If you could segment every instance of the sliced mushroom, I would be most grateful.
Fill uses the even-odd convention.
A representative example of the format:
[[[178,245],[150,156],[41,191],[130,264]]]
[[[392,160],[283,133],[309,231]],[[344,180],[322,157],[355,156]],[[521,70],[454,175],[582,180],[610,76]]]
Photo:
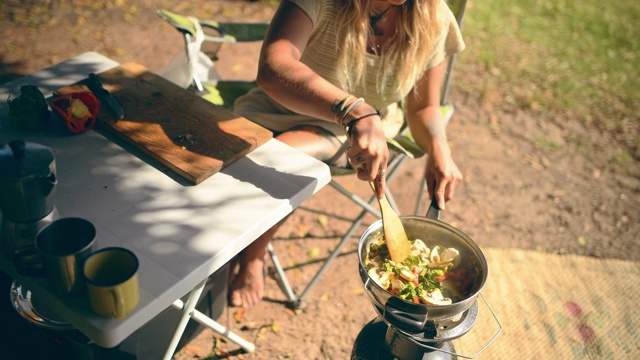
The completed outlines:
[[[446,248],[441,251],[440,247],[436,246],[432,251],[430,257],[430,261],[431,261],[428,265],[429,268],[443,268],[453,266],[459,264],[459,251],[454,248]]]
[[[448,305],[452,303],[452,301],[450,298],[446,298],[444,297],[439,289],[436,289],[430,293],[423,293],[420,297],[420,301],[426,304],[433,305]]]
[[[399,291],[404,289],[405,285],[405,284],[403,281],[396,277],[394,277],[391,281],[391,290],[397,289]]]
[[[417,238],[411,246],[411,255],[419,257],[423,257],[427,258],[429,255],[429,249],[423,241]]]
[[[440,263],[439,246],[436,246],[431,250],[429,258],[432,263]]]
[[[369,276],[374,282],[379,283],[380,277],[378,273],[376,268],[370,268],[367,272]]]
[[[401,277],[408,281],[412,281],[415,279],[416,275],[407,267],[403,267],[405,266],[401,267],[399,273],[400,277]]]
[[[391,284],[391,280],[394,278],[394,274],[390,272],[385,272],[378,274],[380,275],[379,279],[376,283],[384,289],[387,290],[389,289]]]
[[[440,255],[440,262],[451,262],[455,265],[459,257],[459,252],[457,249],[453,248],[446,248]]]

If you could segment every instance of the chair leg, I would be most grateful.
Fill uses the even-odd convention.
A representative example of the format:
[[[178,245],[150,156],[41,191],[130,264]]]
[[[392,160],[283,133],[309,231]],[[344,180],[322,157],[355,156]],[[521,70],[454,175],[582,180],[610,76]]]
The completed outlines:
[[[353,234],[361,225],[366,215],[371,212],[378,220],[382,216],[373,206],[377,201],[375,195],[372,195],[368,202],[349,191],[336,181],[332,179],[330,185],[355,203],[361,206],[362,210],[326,260],[307,285],[300,295],[296,295],[288,281],[283,267],[282,267],[271,243],[268,246],[268,252],[279,279],[278,279],[289,301],[292,308],[297,309],[303,307],[304,302],[309,293],[317,284],[320,279],[335,259],[342,253],[342,249],[347,242],[352,238]],[[389,163],[387,177],[388,184],[395,177],[400,167],[407,158],[404,156],[397,156]],[[397,213],[397,208],[388,189],[386,195]]]
[[[305,301],[306,297],[311,290],[317,283],[328,268],[332,263],[341,253],[341,251],[345,244],[351,239],[354,232],[359,228],[368,212],[368,210],[362,210],[361,212],[347,232],[343,236],[341,240],[338,245],[334,248],[329,257],[323,264],[322,266],[314,276],[305,289],[298,298],[299,302]],[[369,204],[373,204],[376,200],[373,196]]]
[[[359,215],[355,220],[347,232],[343,236],[338,244],[332,251],[329,257],[324,262],[321,268],[319,269],[300,295],[296,296],[289,284],[283,269],[279,262],[271,244],[270,244],[268,248],[270,256],[285,292],[290,301],[291,306],[295,309],[303,307],[304,302],[309,293],[315,286],[331,264],[341,253],[343,246],[351,239],[353,234],[362,223],[369,210],[363,209]],[[370,206],[377,201],[373,195],[368,205]]]
[[[287,297],[292,304],[297,304],[298,298],[291,287],[287,279],[282,266],[281,265],[271,242],[269,242],[267,249],[272,262],[276,271],[281,285]]]
[[[281,285],[289,301],[292,308],[297,309],[303,307],[304,302],[309,292],[312,290],[334,260],[339,256],[343,247],[351,238],[353,234],[361,224],[368,213],[372,213],[379,218],[379,214],[372,206],[376,201],[375,196],[372,196],[368,203],[363,201],[360,197],[351,194],[352,196],[346,195],[355,202],[361,205],[363,209],[359,215],[352,224],[348,231],[343,236],[338,244],[333,250],[328,258],[324,262],[321,268],[319,269],[300,295],[296,295],[289,283],[283,268],[279,260],[271,243],[268,246],[268,252],[277,274]],[[345,195],[350,193],[334,180],[329,183],[340,192],[346,191]]]
[[[366,202],[360,197],[356,195],[349,191],[336,181],[332,179],[329,184],[335,189],[347,197],[352,201],[359,205],[368,212],[369,212],[378,218],[382,217],[381,216],[380,212],[373,207],[374,201]]]

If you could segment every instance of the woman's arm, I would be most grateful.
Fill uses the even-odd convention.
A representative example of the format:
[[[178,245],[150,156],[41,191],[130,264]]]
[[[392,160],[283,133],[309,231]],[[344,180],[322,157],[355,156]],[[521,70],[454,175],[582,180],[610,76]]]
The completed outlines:
[[[333,104],[345,98],[350,94],[327,81],[306,65],[299,61],[313,31],[313,24],[311,20],[299,7],[289,1],[282,1],[273,18],[262,47],[259,60],[257,82],[261,88],[282,105],[295,112],[331,122],[335,122],[335,113],[331,110]],[[360,106],[363,115],[367,110],[365,106]]]
[[[451,150],[448,145],[445,127],[440,109],[440,92],[446,69],[446,60],[442,63],[426,71],[407,98],[406,107],[408,125],[414,138],[419,146],[428,154],[425,178],[427,182],[429,194],[432,198],[435,194],[439,208],[445,210],[445,203],[453,198],[456,187],[463,177],[452,157]]]
[[[313,28],[312,20],[297,6],[284,0],[274,15],[262,47],[259,60],[257,83],[271,97],[285,107],[294,112],[335,123],[336,113],[332,110],[335,104],[350,95],[350,94],[327,81],[306,65],[300,61],[303,52],[310,38]],[[386,168],[389,155],[380,118],[376,116],[369,116],[356,123],[351,136],[351,146],[346,153],[354,165],[359,166],[358,178],[370,181],[375,179],[379,170]],[[345,122],[377,111],[374,107],[365,103],[349,112]],[[356,157],[365,161],[355,165]],[[385,189],[383,184],[379,193]]]

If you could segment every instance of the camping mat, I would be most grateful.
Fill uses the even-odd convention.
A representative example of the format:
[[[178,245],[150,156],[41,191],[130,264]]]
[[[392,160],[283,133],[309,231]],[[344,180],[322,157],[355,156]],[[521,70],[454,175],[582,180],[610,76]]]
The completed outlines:
[[[456,353],[470,357],[483,347],[500,328],[491,313],[492,309],[503,328],[493,343],[478,355],[476,359],[640,359],[640,263],[628,261],[548,254],[538,252],[509,249],[482,249],[488,261],[489,272],[487,282],[478,300],[479,314],[475,324],[469,333],[454,341]]]

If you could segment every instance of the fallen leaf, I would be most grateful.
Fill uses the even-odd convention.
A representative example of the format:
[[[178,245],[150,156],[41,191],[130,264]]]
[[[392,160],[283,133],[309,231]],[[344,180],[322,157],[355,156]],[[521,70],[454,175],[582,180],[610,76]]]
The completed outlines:
[[[562,197],[566,195],[566,190],[562,189],[557,189],[553,191],[553,196],[556,197]]]
[[[544,170],[544,166],[535,160],[533,158],[531,155],[525,155],[525,159],[524,160],[531,165],[531,167],[537,170]]]
[[[279,327],[278,323],[274,322],[271,326],[271,328],[272,332],[277,333],[279,331]]]
[[[124,57],[127,53],[126,49],[122,48],[118,48],[114,50],[116,51],[115,52],[116,56],[120,57]]]
[[[287,315],[291,316],[295,316],[296,315],[294,311],[293,310],[289,308],[284,308],[286,314],[287,312]]]
[[[577,240],[577,243],[581,246],[585,246],[586,244],[586,240],[584,236],[582,235],[580,235]]]
[[[485,215],[488,220],[493,220],[495,216],[494,215],[491,211],[487,211]]]
[[[293,274],[293,278],[297,280],[302,278],[302,272],[298,269],[296,269]],[[297,262],[290,266],[291,267],[296,265],[298,264]]]
[[[296,227],[295,231],[294,231],[296,236],[301,238],[308,234],[310,228],[309,225],[305,224],[298,224]]]
[[[326,215],[322,214],[320,215],[319,215],[317,220],[319,224],[320,224],[324,227],[326,227],[328,224],[328,217]]]
[[[244,308],[240,307],[236,309],[236,310],[234,313],[234,318],[237,323],[239,323],[243,321],[244,312]]]
[[[351,290],[351,294],[354,295],[359,295],[363,293],[364,291],[365,290],[361,287],[356,287],[358,288],[354,288]]]
[[[320,251],[321,251],[319,247],[314,247],[307,252],[307,256],[311,258],[313,258],[317,257],[320,253]]]

